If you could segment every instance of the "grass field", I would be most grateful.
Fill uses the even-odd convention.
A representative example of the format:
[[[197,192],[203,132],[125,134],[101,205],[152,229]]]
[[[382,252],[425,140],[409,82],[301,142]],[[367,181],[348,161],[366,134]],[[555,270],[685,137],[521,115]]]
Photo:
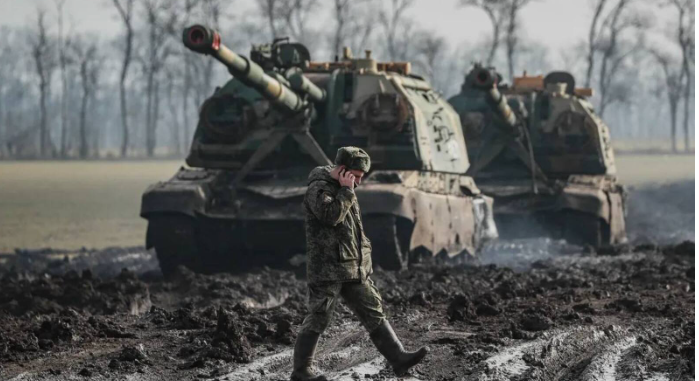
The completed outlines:
[[[36,248],[49,247],[65,249],[77,249],[81,247],[98,248],[113,246],[142,245],[145,237],[146,221],[139,217],[140,197],[149,184],[170,178],[183,162],[179,161],[70,162],[0,162],[0,252],[10,252],[17,248]],[[624,183],[637,186],[659,182],[669,182],[694,178],[694,155],[617,155],[618,175]]]
[[[141,194],[151,183],[171,177],[182,163],[178,161],[110,162],[69,162],[0,162],[0,252],[12,251],[15,247],[28,248],[52,247],[56,248],[75,249],[82,247],[100,247],[130,245],[143,245],[147,222],[139,217],[140,201]]]
[[[626,154],[622,155],[616,154],[617,174],[621,182],[628,185],[635,185],[640,186],[655,183],[665,183],[695,178],[695,155],[672,155],[652,154],[648,155],[632,154]]]

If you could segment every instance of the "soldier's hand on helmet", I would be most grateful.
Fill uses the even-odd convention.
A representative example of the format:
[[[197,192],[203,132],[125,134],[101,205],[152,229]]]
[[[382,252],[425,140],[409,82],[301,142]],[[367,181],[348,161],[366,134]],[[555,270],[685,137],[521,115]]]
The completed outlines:
[[[348,188],[352,189],[354,188],[355,180],[355,176],[349,171],[343,169],[340,173],[339,176],[339,182],[341,186],[350,187]]]

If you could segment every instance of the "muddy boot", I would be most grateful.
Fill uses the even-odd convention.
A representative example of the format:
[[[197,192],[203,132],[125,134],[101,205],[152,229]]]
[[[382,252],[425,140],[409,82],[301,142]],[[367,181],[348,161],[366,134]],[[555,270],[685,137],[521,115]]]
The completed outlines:
[[[291,376],[291,381],[327,381],[326,377],[316,372],[318,371],[313,367],[315,349],[320,335],[313,332],[299,332],[295,345],[293,359],[293,372]]]
[[[390,324],[385,319],[380,326],[370,333],[370,338],[378,350],[388,361],[392,367],[396,375],[400,376],[404,374],[412,367],[418,364],[426,355],[429,351],[427,347],[423,347],[414,352],[406,351],[397,337]]]

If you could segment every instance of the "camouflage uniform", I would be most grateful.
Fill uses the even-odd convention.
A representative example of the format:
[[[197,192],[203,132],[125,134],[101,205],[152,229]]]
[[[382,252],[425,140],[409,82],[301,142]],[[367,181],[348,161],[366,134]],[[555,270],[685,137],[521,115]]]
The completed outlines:
[[[307,266],[309,289],[309,314],[304,321],[301,329],[322,333],[330,323],[340,295],[358,317],[366,329],[370,331],[377,327],[385,317],[382,308],[380,294],[369,277],[372,272],[371,251],[371,243],[364,233],[361,220],[361,213],[354,191],[348,187],[341,187],[338,181],[330,176],[332,166],[316,167],[309,176],[309,185],[303,204],[306,212]]]
[[[303,203],[306,214],[307,262],[309,293],[309,312],[299,331],[294,348],[292,381],[327,381],[326,377],[318,373],[313,364],[315,351],[320,336],[330,323],[340,296],[354,312],[369,333],[370,338],[378,350],[388,361],[397,375],[402,375],[426,356],[428,349],[424,347],[414,352],[406,351],[385,317],[379,293],[369,276],[372,272],[371,245],[363,230],[359,206],[353,189],[341,186],[331,175],[332,166],[314,168],[309,177],[309,184]],[[371,165],[369,157],[362,149],[354,147],[339,148],[335,163],[367,173]]]

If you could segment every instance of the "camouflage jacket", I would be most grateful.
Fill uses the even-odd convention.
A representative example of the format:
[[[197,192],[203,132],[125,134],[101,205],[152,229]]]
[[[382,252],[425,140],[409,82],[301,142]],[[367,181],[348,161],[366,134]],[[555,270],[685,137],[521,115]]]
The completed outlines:
[[[309,184],[303,203],[306,214],[307,274],[309,283],[357,281],[363,281],[372,273],[371,246],[369,239],[364,234],[359,206],[354,191],[347,187],[341,187],[338,181],[332,178],[330,174],[332,166],[316,167],[309,175]]]

